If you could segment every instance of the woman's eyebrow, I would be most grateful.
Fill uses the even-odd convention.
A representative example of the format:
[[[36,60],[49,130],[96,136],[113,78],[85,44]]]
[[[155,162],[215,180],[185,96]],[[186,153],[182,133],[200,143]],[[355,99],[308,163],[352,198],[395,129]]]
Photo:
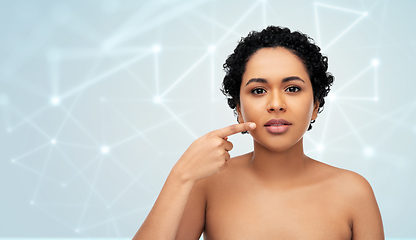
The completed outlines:
[[[262,78],[253,78],[249,80],[246,84],[246,87],[249,83],[254,82],[267,83],[267,80]]]
[[[282,84],[283,83],[291,81],[295,81],[296,80],[301,81],[305,83],[305,81],[299,77],[297,76],[289,76],[291,77],[287,77],[282,80]]]
[[[292,76],[284,78],[283,77],[282,83],[288,82],[291,81],[301,81],[305,83],[305,81],[299,77],[297,76]],[[247,82],[245,86],[246,86],[251,83],[253,82],[268,83],[266,79],[260,78],[253,78],[251,79]]]

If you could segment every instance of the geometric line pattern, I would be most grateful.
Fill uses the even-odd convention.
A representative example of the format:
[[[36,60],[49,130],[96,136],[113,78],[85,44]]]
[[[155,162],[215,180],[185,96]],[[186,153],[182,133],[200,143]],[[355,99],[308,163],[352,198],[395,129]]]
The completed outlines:
[[[416,194],[412,187],[416,184],[415,170],[416,114],[415,80],[416,32],[412,31],[416,18],[413,13],[416,4],[411,2],[371,1],[305,1],[289,2],[262,0],[226,1],[208,0],[140,1],[60,2],[23,0],[18,2],[2,2],[0,52],[0,139],[2,145],[0,167],[2,196],[0,200],[0,238],[131,238],[149,212],[170,170],[192,141],[208,132],[237,122],[220,91],[223,75],[222,64],[241,38],[252,30],[260,30],[269,25],[287,26],[293,30],[299,30],[313,37],[329,60],[330,71],[336,78],[326,103],[313,128],[304,138],[306,154],[315,159],[339,167],[352,170],[366,177],[374,189],[383,218],[386,236],[391,239],[415,238]],[[252,139],[247,135],[230,136],[235,147],[230,153],[235,156],[252,150]]]

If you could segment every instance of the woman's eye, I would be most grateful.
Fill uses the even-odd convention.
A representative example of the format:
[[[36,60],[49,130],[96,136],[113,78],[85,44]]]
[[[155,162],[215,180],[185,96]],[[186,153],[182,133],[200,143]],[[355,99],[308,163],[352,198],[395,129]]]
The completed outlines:
[[[258,95],[256,94],[261,94],[265,93],[265,90],[261,88],[256,88],[251,91],[252,93]]]
[[[299,87],[295,86],[291,86],[287,88],[286,91],[289,92],[296,92],[301,90]]]

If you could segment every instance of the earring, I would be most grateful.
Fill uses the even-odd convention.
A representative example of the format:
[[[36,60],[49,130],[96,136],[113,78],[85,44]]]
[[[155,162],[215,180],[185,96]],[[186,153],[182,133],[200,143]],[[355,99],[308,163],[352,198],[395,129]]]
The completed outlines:
[[[310,124],[307,130],[308,131],[312,129],[312,123],[315,123],[315,119],[312,119],[310,122]]]

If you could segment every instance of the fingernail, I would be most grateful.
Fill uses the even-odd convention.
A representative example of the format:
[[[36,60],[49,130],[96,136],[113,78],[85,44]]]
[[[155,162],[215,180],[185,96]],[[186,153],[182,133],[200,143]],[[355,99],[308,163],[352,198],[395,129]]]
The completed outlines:
[[[254,129],[256,126],[256,124],[254,123],[252,123],[248,126],[252,129]]]

